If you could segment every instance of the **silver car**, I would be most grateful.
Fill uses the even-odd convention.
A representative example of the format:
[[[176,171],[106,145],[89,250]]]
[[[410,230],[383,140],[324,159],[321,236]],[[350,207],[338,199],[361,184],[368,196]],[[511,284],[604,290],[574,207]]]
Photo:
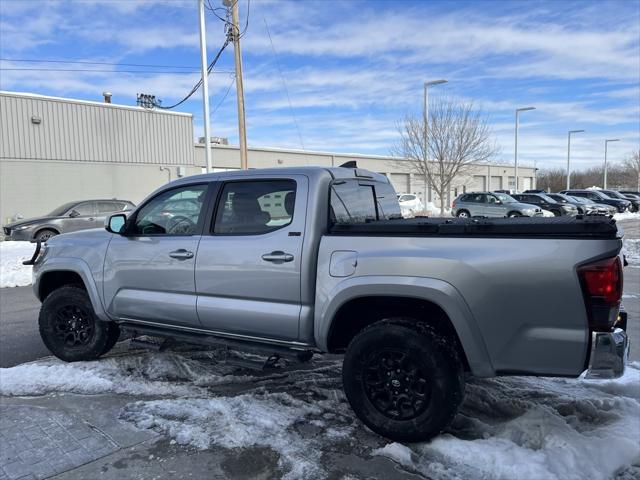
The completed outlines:
[[[94,228],[100,228],[104,226],[104,222],[107,217],[115,213],[129,211],[136,207],[133,203],[127,200],[108,199],[110,200],[92,200],[71,202],[60,206],[45,216],[21,220],[8,224],[3,227],[6,240],[17,240],[28,241],[35,240],[46,241],[53,236],[63,233]]]
[[[471,192],[460,195],[456,198],[452,205],[452,215],[462,218],[477,217],[496,217],[543,216],[543,212],[540,208],[533,205],[518,202],[513,198],[505,193],[491,192]]]

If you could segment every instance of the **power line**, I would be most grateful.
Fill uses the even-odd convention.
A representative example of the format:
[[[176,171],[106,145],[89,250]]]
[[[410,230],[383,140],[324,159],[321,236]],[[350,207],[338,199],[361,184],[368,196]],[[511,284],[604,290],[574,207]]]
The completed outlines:
[[[168,65],[146,64],[127,63],[115,62],[94,61],[64,60],[25,59],[5,58],[0,58],[0,61],[36,63],[51,63],[74,64],[101,65],[123,66],[130,67],[166,68],[193,69],[197,69],[197,66],[184,66]]]
[[[275,59],[282,83],[283,83],[288,102],[289,108],[294,121],[301,145],[303,150],[306,150],[302,137],[301,131],[293,108],[288,89],[282,70],[280,64],[277,52],[274,46],[266,18],[263,15],[263,19],[271,46]]]
[[[165,107],[166,106],[158,106],[158,108],[166,110],[175,108],[180,105],[186,101],[199,89],[203,82],[203,76],[201,76],[200,80],[196,83],[190,92],[181,100],[173,105]],[[230,42],[228,37],[212,61],[209,65],[207,69],[207,75],[209,75],[223,52]]]
[[[98,73],[127,73],[164,74],[189,74],[198,73],[198,70],[188,71],[175,71],[153,70],[119,70],[97,69],[66,69],[44,68],[8,68],[0,67],[0,71],[37,71],[60,72],[81,72],[85,73],[89,72]],[[234,73],[231,71],[218,71],[214,72],[209,72],[215,74],[221,74]]]
[[[236,77],[232,78],[226,91],[221,99],[212,111],[211,114],[212,115],[220,108],[224,101],[227,97],[232,87],[235,82],[235,78]]]

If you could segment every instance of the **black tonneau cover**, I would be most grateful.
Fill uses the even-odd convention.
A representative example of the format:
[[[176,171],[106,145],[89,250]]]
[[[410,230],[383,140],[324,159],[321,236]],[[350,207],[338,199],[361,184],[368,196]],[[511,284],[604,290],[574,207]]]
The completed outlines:
[[[500,218],[476,218],[464,219],[426,218],[400,219],[369,222],[365,224],[337,224],[331,227],[330,234],[352,236],[438,236],[442,237],[453,236],[546,238],[577,238],[614,239],[618,237],[618,231],[615,220],[607,217],[597,216],[580,216],[576,217],[556,217],[552,218],[532,217]]]

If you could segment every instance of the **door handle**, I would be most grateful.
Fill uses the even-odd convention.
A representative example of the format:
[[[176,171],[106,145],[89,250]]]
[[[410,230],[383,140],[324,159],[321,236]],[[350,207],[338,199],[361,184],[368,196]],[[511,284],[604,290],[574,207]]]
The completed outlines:
[[[290,254],[286,253],[282,251],[273,251],[273,252],[262,255],[262,260],[274,263],[279,264],[287,262],[290,262],[294,260],[294,256]]]
[[[176,259],[184,260],[188,259],[193,258],[194,254],[193,252],[185,250],[186,249],[178,249],[180,250],[176,250],[169,253],[169,256]]]
[[[90,221],[94,221],[96,219],[92,217],[91,217],[86,220]]]

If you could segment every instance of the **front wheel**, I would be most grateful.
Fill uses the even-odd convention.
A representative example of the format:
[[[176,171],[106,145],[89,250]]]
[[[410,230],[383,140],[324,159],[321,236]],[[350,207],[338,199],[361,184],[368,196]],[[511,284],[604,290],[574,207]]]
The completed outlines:
[[[52,292],[44,301],[41,308],[39,318],[39,328],[41,337],[45,345],[56,357],[67,362],[95,360],[108,351],[115,345],[119,335],[119,330],[117,325],[99,320],[95,314],[87,292],[78,286],[64,286]]]
[[[373,431],[394,441],[414,442],[427,440],[439,434],[453,419],[464,396],[464,381],[462,364],[452,342],[426,327],[419,328],[415,323],[403,321],[385,320],[368,327],[356,336],[350,344],[345,355],[343,366],[343,384],[346,397],[357,416]]]

